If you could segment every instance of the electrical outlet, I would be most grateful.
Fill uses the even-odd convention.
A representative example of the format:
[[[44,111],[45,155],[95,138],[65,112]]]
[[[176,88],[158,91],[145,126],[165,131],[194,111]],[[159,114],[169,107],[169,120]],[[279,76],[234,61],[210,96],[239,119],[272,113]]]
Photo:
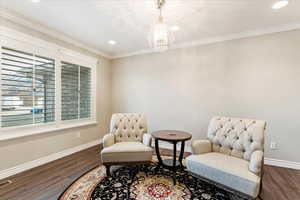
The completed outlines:
[[[81,133],[79,132],[77,132],[76,135],[77,138],[80,138],[81,137]]]
[[[270,146],[271,149],[274,150],[278,149],[277,143],[273,141],[271,141]]]

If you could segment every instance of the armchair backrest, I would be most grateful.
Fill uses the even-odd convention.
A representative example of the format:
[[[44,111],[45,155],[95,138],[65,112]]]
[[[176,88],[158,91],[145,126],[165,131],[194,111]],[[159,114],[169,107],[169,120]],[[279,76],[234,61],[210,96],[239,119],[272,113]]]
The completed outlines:
[[[212,143],[212,149],[214,152],[218,152],[233,156],[247,160],[250,160],[251,156],[254,151],[259,150],[264,151],[264,137],[266,125],[266,121],[257,120],[245,119],[226,117],[213,117],[209,123],[208,132],[208,138]]]
[[[147,131],[147,122],[145,117],[143,114],[135,113],[117,113],[112,115],[110,130],[110,133],[115,135],[115,141],[118,142],[138,141],[142,142],[143,136]]]

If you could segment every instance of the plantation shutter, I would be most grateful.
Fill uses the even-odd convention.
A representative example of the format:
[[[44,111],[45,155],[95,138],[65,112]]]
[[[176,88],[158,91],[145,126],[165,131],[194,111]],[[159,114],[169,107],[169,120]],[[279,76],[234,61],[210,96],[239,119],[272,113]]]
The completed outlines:
[[[63,61],[62,64],[61,75],[62,97],[62,105],[61,120],[72,120],[77,119],[90,118],[91,114],[91,72],[90,68],[85,67]]]
[[[91,115],[91,72],[90,68],[80,66],[80,118],[89,118]]]
[[[55,61],[52,59],[13,49],[6,47],[1,47],[1,123],[1,127],[7,127],[18,126],[41,123],[53,122],[55,119]]]
[[[62,100],[62,104],[61,119],[64,120],[68,120],[77,119],[78,117],[79,110],[78,109],[79,85],[79,67],[76,65],[70,63],[64,62],[62,62],[61,77],[61,82]]]

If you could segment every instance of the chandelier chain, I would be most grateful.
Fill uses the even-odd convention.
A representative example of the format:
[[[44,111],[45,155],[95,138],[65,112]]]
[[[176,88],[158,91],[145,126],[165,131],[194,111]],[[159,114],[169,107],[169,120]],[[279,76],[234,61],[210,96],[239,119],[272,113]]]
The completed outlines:
[[[165,3],[165,0],[157,0],[158,9],[160,9],[161,10]]]

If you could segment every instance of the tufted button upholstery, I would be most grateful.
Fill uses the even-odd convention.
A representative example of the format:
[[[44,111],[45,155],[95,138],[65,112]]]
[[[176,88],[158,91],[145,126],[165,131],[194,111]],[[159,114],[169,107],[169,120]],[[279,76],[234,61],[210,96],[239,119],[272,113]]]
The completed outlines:
[[[111,121],[110,132],[111,133],[115,135],[115,141],[118,142],[122,142],[137,141],[142,142],[144,133],[147,133],[147,123],[144,115],[143,114],[133,113],[116,113],[118,114],[113,114]]]
[[[251,196],[251,199],[256,199],[259,193],[262,178],[261,177],[261,169],[263,165],[264,138],[266,122],[258,120],[253,120],[223,117],[214,117],[210,122],[208,129],[208,140],[196,140],[192,141],[192,149],[193,155],[188,156],[186,159],[186,165],[188,170],[203,177],[233,189],[249,196]]]
[[[208,138],[212,143],[212,149],[214,152],[218,152],[245,159],[249,161],[253,152],[259,150],[263,151],[264,145],[264,133],[266,122],[258,120],[241,119],[237,118],[219,117],[214,117],[210,122],[208,130]]]

